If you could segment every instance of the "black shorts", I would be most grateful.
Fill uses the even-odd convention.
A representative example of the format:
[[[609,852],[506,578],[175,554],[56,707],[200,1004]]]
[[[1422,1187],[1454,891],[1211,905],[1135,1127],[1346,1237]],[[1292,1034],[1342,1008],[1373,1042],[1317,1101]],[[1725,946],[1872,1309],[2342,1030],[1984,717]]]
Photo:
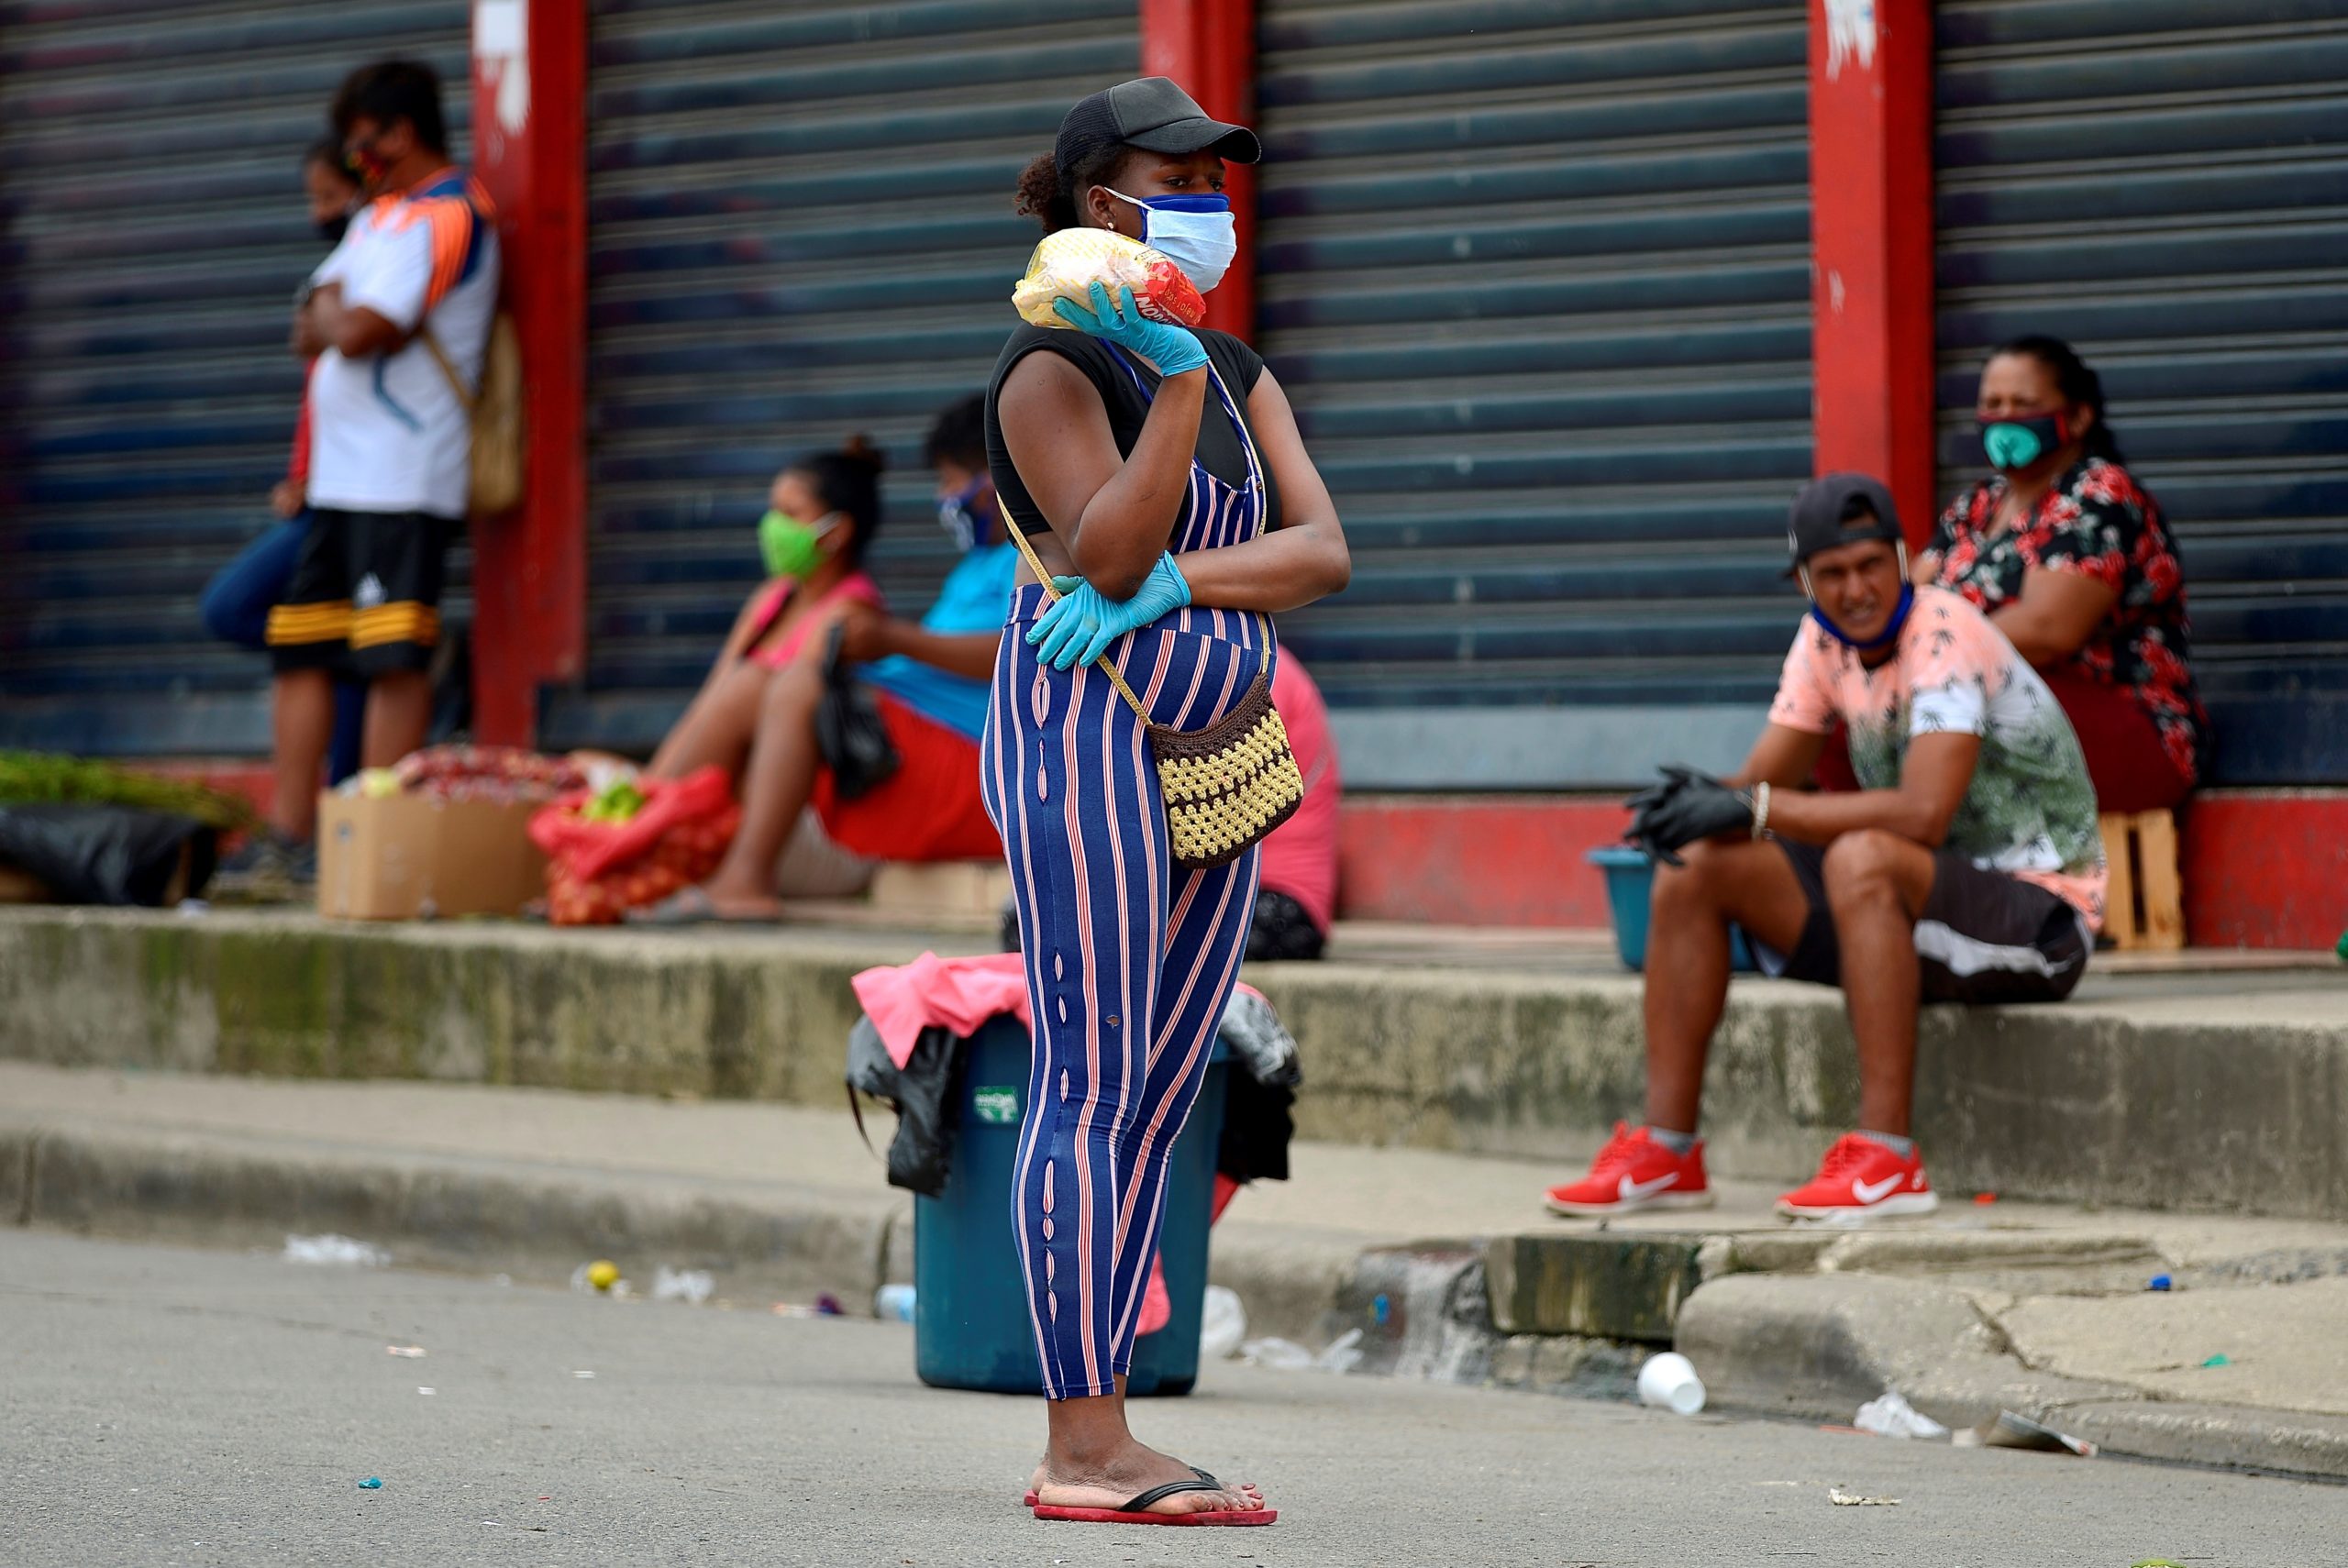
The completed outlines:
[[[1981,868],[1957,851],[1935,851],[1933,885],[1915,929],[1923,1000],[1986,1004],[2058,1000],[2069,995],[2084,973],[2093,944],[2083,918],[2074,907],[2051,891],[2010,875]],[[1808,917],[1794,952],[1783,955],[1755,943],[1757,958],[1765,973],[1825,985],[1841,985],[1839,942],[1823,879],[1824,848],[1778,840],[1808,900]]]
[[[364,678],[427,668],[439,638],[439,613],[447,552],[456,524],[424,513],[381,513],[315,508],[284,598],[268,615],[267,638],[276,670],[327,669]]]

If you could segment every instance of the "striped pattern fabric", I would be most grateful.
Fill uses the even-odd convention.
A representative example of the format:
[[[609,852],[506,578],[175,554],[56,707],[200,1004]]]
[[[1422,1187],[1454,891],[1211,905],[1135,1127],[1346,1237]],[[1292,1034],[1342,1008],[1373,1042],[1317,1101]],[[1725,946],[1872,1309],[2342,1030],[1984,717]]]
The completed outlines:
[[[266,643],[271,647],[346,642],[351,635],[354,610],[349,600],[301,604],[280,603],[269,611],[265,632]]]
[[[1135,1326],[1160,1229],[1169,1154],[1204,1078],[1217,1025],[1236,978],[1257,888],[1259,849],[1213,870],[1188,872],[1172,863],[1163,803],[1142,720],[1098,669],[1052,670],[1024,636],[1047,603],[1042,588],[1030,584],[1014,592],[981,747],[982,796],[1002,839],[1017,900],[1036,1043],[1012,1199],[1047,1396],[1060,1398],[1110,1394],[1131,1364]],[[1278,657],[1268,619],[1256,614],[1191,607],[1122,638],[1107,655],[1157,723],[1192,730],[1227,714]],[[1251,438],[1249,483],[1229,487],[1194,462],[1178,551],[1235,544],[1255,536],[1263,524],[1266,489]],[[1218,377],[1214,386],[1226,415],[1248,435],[1239,410]]]
[[[426,647],[437,646],[441,620],[437,609],[415,602],[398,602],[356,612],[349,618],[349,644],[353,650],[402,643]]]

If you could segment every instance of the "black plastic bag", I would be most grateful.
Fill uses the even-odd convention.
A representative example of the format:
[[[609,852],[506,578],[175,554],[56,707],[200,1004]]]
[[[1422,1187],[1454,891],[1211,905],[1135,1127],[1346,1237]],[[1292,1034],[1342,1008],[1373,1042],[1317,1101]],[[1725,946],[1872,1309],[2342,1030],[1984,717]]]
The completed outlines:
[[[897,1068],[871,1020],[860,1017],[848,1037],[847,1078],[851,1107],[861,1132],[863,1121],[856,1097],[859,1091],[892,1102],[899,1123],[887,1155],[888,1183],[933,1198],[943,1195],[952,1159],[964,1054],[962,1040],[942,1026],[930,1026],[922,1032],[903,1069]]]
[[[823,669],[824,691],[815,714],[816,739],[821,756],[833,776],[835,791],[839,800],[856,800],[892,777],[902,763],[870,692],[854,682],[842,657],[845,625],[834,625],[829,635]]]
[[[211,875],[216,859],[216,834],[189,816],[118,806],[81,804],[23,804],[0,806],[0,860],[41,882],[53,900],[64,904],[161,906],[170,900],[198,894]]]

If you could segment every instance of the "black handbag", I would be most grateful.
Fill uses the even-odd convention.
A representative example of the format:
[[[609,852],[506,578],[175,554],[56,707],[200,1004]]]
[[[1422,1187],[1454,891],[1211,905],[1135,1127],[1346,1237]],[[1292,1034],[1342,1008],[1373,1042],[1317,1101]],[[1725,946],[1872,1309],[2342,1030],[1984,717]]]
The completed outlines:
[[[819,753],[833,777],[835,792],[840,800],[856,800],[880,786],[894,774],[902,763],[870,691],[854,682],[842,656],[846,626],[836,624],[829,633],[822,671],[824,691],[814,717]]]

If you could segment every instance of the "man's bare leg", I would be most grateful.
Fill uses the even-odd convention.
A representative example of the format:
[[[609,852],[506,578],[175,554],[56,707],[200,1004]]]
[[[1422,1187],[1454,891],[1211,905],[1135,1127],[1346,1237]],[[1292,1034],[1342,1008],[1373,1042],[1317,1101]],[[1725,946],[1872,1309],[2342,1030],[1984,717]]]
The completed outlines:
[[[1730,977],[1729,923],[1741,924],[1749,935],[1781,952],[1791,953],[1808,918],[1808,900],[1781,848],[1767,841],[1714,840],[1689,845],[1680,851],[1685,867],[1655,866],[1643,999],[1647,1052],[1646,1121],[1652,1127],[1690,1134],[1697,1131],[1710,1040],[1722,1017]]]
[[[273,791],[270,818],[271,828],[283,839],[304,843],[315,838],[321,770],[334,727],[333,678],[324,668],[279,671],[272,683],[272,762]]]
[[[1842,982],[1857,1049],[1861,1083],[1860,1127],[1865,1130],[1905,1138],[1911,1127],[1922,969],[1914,944],[1914,928],[1933,887],[1934,865],[1932,852],[1910,840],[1878,830],[1866,830],[1839,837],[1826,851],[1822,873],[1840,942]]]
[[[361,748],[362,767],[389,767],[425,745],[429,734],[432,697],[429,675],[422,671],[401,671],[374,677],[369,681]]]

